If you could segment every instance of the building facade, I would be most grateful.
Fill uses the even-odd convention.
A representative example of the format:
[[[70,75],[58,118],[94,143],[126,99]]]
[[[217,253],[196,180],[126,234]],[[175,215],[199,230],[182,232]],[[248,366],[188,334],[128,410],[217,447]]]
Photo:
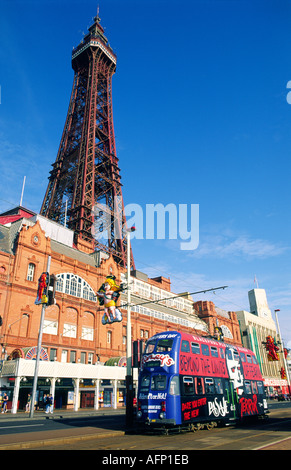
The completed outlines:
[[[289,390],[287,377],[283,355],[284,355],[284,347],[280,343],[275,321],[272,317],[271,309],[269,309],[265,289],[254,289],[248,292],[250,308],[250,312],[244,311],[240,311],[236,312],[240,324],[243,346],[254,351],[259,362],[265,385],[268,395],[272,397],[281,394],[288,394]]]
[[[84,243],[77,248],[74,243],[72,231],[59,224],[37,214],[30,213],[22,208],[18,208],[0,216],[0,308],[2,323],[0,327],[1,343],[1,358],[6,364],[11,360],[33,359],[36,352],[40,323],[41,306],[35,304],[39,277],[46,271],[48,257],[51,256],[50,273],[57,277],[56,285],[55,304],[46,307],[42,337],[43,361],[73,365],[77,367],[88,366],[103,366],[110,361],[114,365],[125,365],[126,347],[127,340],[126,329],[127,320],[126,293],[122,292],[119,303],[123,316],[123,321],[103,325],[104,306],[99,305],[96,293],[108,275],[114,275],[119,284],[126,281],[126,270],[115,262],[111,256],[105,253],[87,250]],[[214,324],[224,325],[225,340],[233,344],[241,345],[241,339],[237,332],[238,323],[235,314],[213,311],[210,301],[207,316],[204,303],[195,303],[189,294],[183,294],[179,296],[171,291],[171,280],[163,277],[149,278],[145,273],[135,270],[131,274],[131,312],[132,340],[145,341],[155,334],[167,330],[175,330],[214,337]],[[73,382],[68,382],[69,377],[57,377],[61,382],[52,382],[57,389],[62,406],[69,406],[66,392],[76,392],[75,377],[70,378]],[[78,390],[91,396],[91,405],[96,402],[95,376],[82,382],[78,370]],[[19,389],[20,405],[23,406],[25,396],[32,385],[31,378],[26,377],[27,381],[19,378]],[[51,377],[40,377],[44,381],[40,388],[44,394],[51,386]],[[6,366],[4,383],[8,384],[10,366]],[[124,383],[120,381],[121,387],[118,394],[122,401]],[[112,388],[102,389],[101,381],[98,389],[101,394]],[[48,370],[42,365],[42,371]],[[80,398],[80,405],[84,404]],[[107,376],[103,380],[109,380]]]

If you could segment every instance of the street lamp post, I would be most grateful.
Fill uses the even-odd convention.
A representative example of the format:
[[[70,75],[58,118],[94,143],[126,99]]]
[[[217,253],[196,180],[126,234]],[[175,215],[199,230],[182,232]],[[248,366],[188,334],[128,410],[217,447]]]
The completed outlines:
[[[135,231],[135,227],[130,227],[132,228],[127,229],[127,330],[126,328],[127,336],[127,345],[126,350],[127,364],[126,387],[126,426],[129,427],[133,424],[133,387],[132,364],[132,346],[131,323],[131,287],[130,283],[131,257],[130,234]]]
[[[287,381],[288,387],[288,391],[290,395],[291,392],[290,380],[289,375],[288,366],[287,362],[285,358],[284,350],[284,346],[281,335],[278,318],[277,313],[278,312],[280,312],[280,309],[274,309],[276,321],[278,333],[282,347],[283,351],[283,361],[285,369]]]
[[[46,304],[42,304],[41,317],[39,331],[37,350],[37,355],[36,357],[35,368],[33,386],[31,401],[30,412],[30,418],[33,418],[34,413],[34,409],[36,394],[38,378],[39,363],[40,359],[40,355],[42,339],[43,327],[45,314]],[[46,271],[48,274],[50,270],[51,256],[48,256],[47,265],[47,271]]]

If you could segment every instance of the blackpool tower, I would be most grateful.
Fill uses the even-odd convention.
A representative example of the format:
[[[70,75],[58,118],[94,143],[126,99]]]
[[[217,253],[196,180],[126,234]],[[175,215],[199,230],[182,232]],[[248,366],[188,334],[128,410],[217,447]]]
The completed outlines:
[[[50,173],[48,186],[40,212],[43,216],[62,224],[74,231],[76,246],[94,250],[101,250],[111,255],[119,265],[126,267],[126,221],[122,193],[122,187],[115,142],[112,106],[112,77],[116,69],[116,56],[109,44],[97,14],[82,41],[72,52],[72,67],[74,71],[73,86],[66,120],[56,160]]]

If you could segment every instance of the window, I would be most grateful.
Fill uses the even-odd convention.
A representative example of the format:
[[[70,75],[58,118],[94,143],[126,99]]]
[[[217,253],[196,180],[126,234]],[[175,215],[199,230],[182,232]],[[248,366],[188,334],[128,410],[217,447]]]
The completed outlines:
[[[223,387],[221,379],[219,379],[215,378],[214,380],[216,393],[219,394],[223,394]]]
[[[180,393],[179,381],[179,377],[177,376],[175,376],[171,378],[169,389],[169,394],[172,395],[179,395]]]
[[[251,382],[252,390],[253,394],[258,394],[258,392],[257,383],[254,381]]]
[[[251,364],[252,364],[252,357],[251,356],[247,354],[247,362]]]
[[[220,356],[223,360],[225,358],[225,354],[223,349],[221,348],[219,348]]]
[[[76,325],[68,324],[65,323],[64,325],[63,336],[66,337],[76,338],[77,336],[77,327]]]
[[[154,340],[150,341],[148,341],[146,347],[145,353],[148,354],[153,352],[154,350],[156,341]]]
[[[194,393],[194,384],[193,377],[183,377],[183,384],[184,394],[187,395],[193,395]]]
[[[80,363],[85,364],[86,362],[86,352],[81,352]]]
[[[239,362],[239,355],[237,351],[235,349],[233,353],[234,359],[235,360],[238,362]]]
[[[251,394],[252,393],[251,388],[251,383],[249,381],[245,381],[245,391],[247,394]]]
[[[244,353],[240,353],[240,355],[242,362],[246,362],[246,357]]]
[[[33,263],[29,263],[28,268],[27,275],[27,279],[28,281],[32,281],[34,280],[35,266]]]
[[[70,351],[70,361],[71,363],[75,363],[76,361],[76,351]]]
[[[258,394],[263,394],[264,392],[264,386],[263,382],[259,381],[257,383],[258,390]]]
[[[197,395],[204,395],[204,385],[203,378],[199,377],[196,377],[195,380],[195,390]]]
[[[54,320],[51,320],[47,319],[49,320],[44,320],[43,333],[47,334],[56,335],[58,334],[58,322]]]
[[[86,340],[93,341],[94,337],[94,332],[93,328],[86,327],[82,327],[82,335],[81,339]]]
[[[209,356],[209,346],[205,344],[201,344],[201,346],[202,354],[206,356]]]
[[[66,363],[67,362],[68,352],[67,350],[62,350],[61,361],[62,363]]]
[[[208,394],[206,393],[210,394],[214,394],[215,392],[214,382],[212,378],[206,378],[205,381],[205,393]]]
[[[182,340],[181,349],[182,352],[190,352],[190,346],[188,341],[184,340]]]
[[[257,365],[258,363],[258,362],[255,356],[252,356],[252,362]]]
[[[88,364],[93,364],[93,362],[94,354],[92,353],[88,353]]]
[[[173,339],[159,339],[157,343],[157,349],[156,347],[157,352],[167,352],[171,351],[173,343]]]
[[[143,392],[147,392],[149,391],[150,381],[150,376],[148,375],[143,375],[141,379],[140,387],[140,391]]]
[[[57,357],[57,349],[51,348],[50,351],[50,361],[55,361]]]
[[[154,375],[153,377],[152,375],[151,386],[151,390],[156,391],[164,390],[166,389],[167,381],[167,376],[165,375]]]
[[[211,356],[213,357],[217,357],[218,359],[218,349],[215,347],[211,347]]]
[[[107,331],[107,343],[110,344],[111,344],[112,340],[112,331],[108,330],[110,331]]]
[[[193,343],[192,341],[191,345],[191,349],[193,354],[200,354],[200,347],[199,343]]]
[[[85,280],[78,276],[74,274],[70,273],[62,273],[57,275],[56,291],[64,293],[81,298],[87,300],[96,302],[97,298],[94,291],[91,287]]]

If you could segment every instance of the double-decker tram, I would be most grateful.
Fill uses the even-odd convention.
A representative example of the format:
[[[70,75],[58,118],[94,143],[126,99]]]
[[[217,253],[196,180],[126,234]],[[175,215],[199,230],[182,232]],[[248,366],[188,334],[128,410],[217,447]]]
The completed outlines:
[[[137,419],[138,423],[166,429],[173,427],[187,428],[194,431],[205,426],[209,429],[219,423],[226,424],[235,423],[248,417],[264,417],[268,411],[263,381],[258,362],[252,351],[242,347],[229,344],[204,337],[173,331],[168,331],[155,335],[147,341],[142,357],[139,378],[137,408]]]

